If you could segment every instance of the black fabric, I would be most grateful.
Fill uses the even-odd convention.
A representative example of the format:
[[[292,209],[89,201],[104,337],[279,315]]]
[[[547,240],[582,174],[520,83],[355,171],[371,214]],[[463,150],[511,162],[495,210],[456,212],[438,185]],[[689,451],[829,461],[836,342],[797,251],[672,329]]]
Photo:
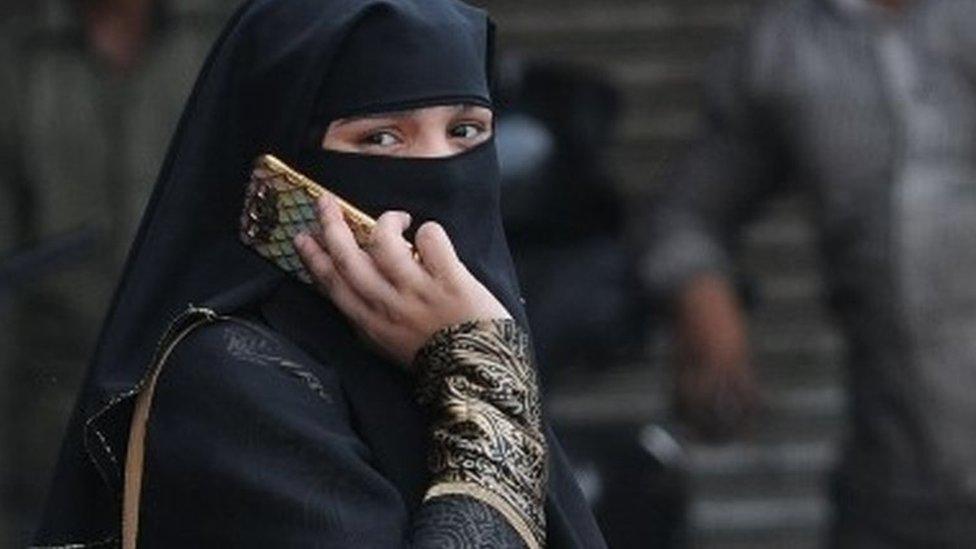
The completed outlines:
[[[183,341],[159,375],[147,439],[139,545],[149,547],[195,546],[276,547],[517,547],[522,543],[506,521],[488,507],[465,498],[420,505],[429,477],[425,464],[427,442],[424,417],[413,397],[412,380],[402,370],[369,365],[369,353],[353,343],[356,336],[330,312],[330,305],[304,287],[290,283],[281,286],[263,302],[259,313],[242,312],[240,317],[200,328]],[[604,542],[577,486],[562,449],[551,430],[545,431],[551,460],[546,504],[548,547],[605,547]],[[335,331],[330,342],[300,328],[309,323]],[[280,334],[303,333],[303,338],[289,341]],[[213,304],[220,309],[234,308],[234,304]]]
[[[519,547],[523,542],[498,512],[470,498],[451,496],[420,505],[421,491],[402,488],[426,485],[423,451],[422,423],[407,386],[399,381],[386,384],[387,393],[369,401],[373,416],[386,415],[382,428],[362,428],[363,400],[349,391],[348,374],[360,366],[348,360],[344,349],[313,348],[334,358],[337,368],[328,367],[268,328],[292,299],[315,304],[315,299],[286,288],[275,306],[265,307],[270,317],[223,320],[198,329],[182,341],[159,376],[146,443],[146,459],[139,542],[140,547],[234,546],[251,547]],[[570,525],[566,511],[583,500],[564,476],[569,473],[558,445],[554,447],[556,479],[551,480],[547,511],[555,520],[549,532],[550,547],[602,547],[592,521]],[[407,466],[391,472],[394,457]]]
[[[429,3],[417,2],[396,2],[376,8],[357,23],[357,27],[343,42],[341,49],[328,70],[327,79],[316,108],[317,118],[327,121],[344,115],[383,111],[438,102],[445,104],[460,102],[490,105],[490,96],[485,68],[492,29],[484,17],[472,16],[470,8],[464,4],[440,2]]]
[[[290,283],[282,286],[264,301],[261,310],[265,322],[277,333],[286,334],[297,345],[313,356],[333,366],[342,382],[356,430],[371,451],[371,463],[399,490],[410,513],[415,512],[427,484],[428,474],[425,463],[427,452],[426,424],[421,411],[413,397],[412,380],[403,370],[375,364],[368,351],[355,343],[356,336],[346,323],[330,312],[331,305],[324,301],[318,301],[309,289]],[[602,536],[572,474],[572,470],[562,448],[550,427],[546,425],[549,466],[546,507],[548,548],[579,547],[593,548],[606,547]],[[301,328],[309,325],[321,326],[335,337],[327,339]]]
[[[408,158],[371,156],[305,148],[293,162],[302,171],[323,184],[367,213],[376,216],[387,210],[400,209],[411,213],[413,220],[411,231],[425,221],[436,220],[444,226],[465,265],[505,306],[524,327],[527,323],[519,299],[519,290],[501,222],[499,195],[500,178],[494,140],[449,158]]]
[[[422,507],[416,520],[415,539],[422,540],[414,544],[414,549],[475,548],[489,547],[494,548],[523,546],[523,542],[516,531],[503,519],[498,511],[471,498],[452,495],[433,499]]]
[[[181,342],[159,376],[146,443],[146,458],[139,547],[348,547],[365,548],[424,547],[457,548],[480,546],[519,547],[522,541],[508,523],[492,509],[468,498],[449,498],[411,512],[419,503],[404,496],[374,460],[372,446],[365,444],[354,426],[356,420],[338,371],[317,361],[274,332],[257,317],[223,320],[197,329]],[[401,414],[375,437],[403,441],[394,433],[413,420]]]
[[[283,287],[308,298],[313,296],[237,241],[236,229],[247,176],[254,157],[267,151],[294,161],[342,190],[365,207],[414,209],[421,218],[436,218],[447,226],[462,258],[524,325],[524,317],[511,264],[498,221],[496,160],[491,142],[450,160],[402,161],[316,153],[308,149],[309,128],[335,114],[452,100],[487,104],[490,24],[483,11],[449,0],[251,0],[236,12],[209,55],[178,126],[130,254],[71,421],[36,541],[40,544],[87,543],[118,537],[125,446],[131,412],[131,390],[145,374],[165,329],[190,302],[226,312],[263,307],[277,314],[273,328],[309,351],[315,359],[342,370],[357,433],[371,446],[372,458],[407,501],[416,502],[423,489],[423,452],[403,452],[426,441],[423,423],[409,397],[409,378],[352,339],[345,321],[330,307],[300,308],[309,301],[273,289]],[[588,514],[554,524],[586,533],[581,539],[600,540]],[[400,420],[394,436],[403,444],[381,444],[369,437],[390,431],[393,419]],[[576,486],[566,486],[555,491],[577,497]],[[226,449],[210,445],[213,459],[219,460]],[[420,183],[415,196],[408,192],[407,182]],[[555,538],[575,539],[579,532],[565,532]],[[384,70],[393,70],[395,78],[381,80]],[[328,73],[336,72],[337,86],[331,87]],[[353,84],[358,77],[365,83],[361,91]],[[326,175],[343,174],[343,183]],[[555,475],[572,484],[568,475]]]

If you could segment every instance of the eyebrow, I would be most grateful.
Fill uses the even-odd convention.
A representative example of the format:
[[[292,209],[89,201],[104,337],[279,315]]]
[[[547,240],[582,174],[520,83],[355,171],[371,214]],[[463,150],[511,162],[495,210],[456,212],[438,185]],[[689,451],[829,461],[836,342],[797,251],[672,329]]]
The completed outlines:
[[[372,113],[367,113],[337,120],[335,122],[335,126],[338,127],[365,119],[374,119],[401,118],[408,117],[425,107],[419,107],[419,108],[399,110],[395,111],[387,111]],[[476,109],[479,105],[462,104],[452,106],[454,110],[454,114],[465,112]]]

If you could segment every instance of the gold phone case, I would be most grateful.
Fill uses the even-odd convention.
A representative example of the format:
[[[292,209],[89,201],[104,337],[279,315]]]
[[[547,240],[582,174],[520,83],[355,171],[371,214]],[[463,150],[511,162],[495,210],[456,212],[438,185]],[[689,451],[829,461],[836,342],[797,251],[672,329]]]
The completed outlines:
[[[328,193],[335,197],[359,246],[367,245],[375,220],[272,155],[262,155],[255,160],[246,194],[244,207],[240,219],[240,240],[259,254],[304,282],[311,283],[311,279],[292,244],[293,237],[301,232],[320,231],[315,206],[316,199]]]

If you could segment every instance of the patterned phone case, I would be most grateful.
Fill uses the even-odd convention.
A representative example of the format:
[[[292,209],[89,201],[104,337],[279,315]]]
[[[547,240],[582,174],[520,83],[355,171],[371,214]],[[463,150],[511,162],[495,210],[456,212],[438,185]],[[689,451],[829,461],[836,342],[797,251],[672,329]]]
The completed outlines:
[[[329,191],[288,166],[272,155],[264,155],[257,158],[252,171],[240,220],[240,240],[262,256],[305,283],[311,283],[311,279],[292,244],[292,238],[300,232],[311,232],[320,230],[315,207],[315,200]],[[362,246],[366,245],[375,222],[367,215],[336,196],[346,220],[357,242]]]

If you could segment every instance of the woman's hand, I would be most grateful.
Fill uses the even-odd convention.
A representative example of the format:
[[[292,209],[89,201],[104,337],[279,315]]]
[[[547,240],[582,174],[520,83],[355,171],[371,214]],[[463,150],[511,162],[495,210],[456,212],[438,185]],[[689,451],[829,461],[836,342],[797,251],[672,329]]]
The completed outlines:
[[[444,229],[436,222],[427,222],[417,230],[415,242],[419,260],[415,258],[403,234],[412,221],[408,213],[395,211],[387,212],[379,218],[371,236],[371,243],[364,250],[358,246],[334,198],[327,196],[318,201],[319,217],[322,229],[318,234],[296,236],[294,243],[318,290],[329,298],[373,345],[402,365],[409,365],[425,342],[440,329],[470,320],[510,318],[508,311],[461,263]]]

